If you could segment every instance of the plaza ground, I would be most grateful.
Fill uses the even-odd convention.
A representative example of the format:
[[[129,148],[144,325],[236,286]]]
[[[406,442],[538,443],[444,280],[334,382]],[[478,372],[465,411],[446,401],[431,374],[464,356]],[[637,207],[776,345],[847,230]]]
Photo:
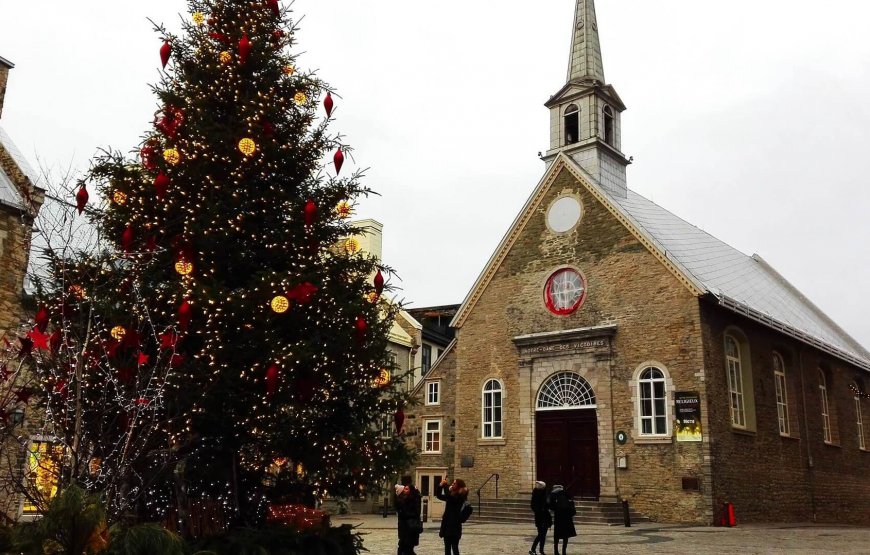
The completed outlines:
[[[579,536],[569,542],[568,555],[603,553],[611,554],[632,553],[713,554],[739,553],[746,554],[788,553],[820,554],[827,553],[870,553],[870,528],[840,527],[827,525],[757,524],[740,525],[735,528],[707,527],[653,524],[639,524],[630,528],[601,526],[578,526]],[[527,553],[534,535],[533,527],[509,524],[475,523],[466,523],[460,546],[462,555],[512,554],[522,555]],[[351,524],[364,534],[365,546],[372,555],[393,555],[396,551],[396,518],[392,514],[385,519],[379,515],[346,515],[333,517],[333,525]],[[438,535],[439,522],[426,522],[416,554],[421,555],[442,555],[444,545]],[[547,555],[552,553],[551,537],[548,536]]]

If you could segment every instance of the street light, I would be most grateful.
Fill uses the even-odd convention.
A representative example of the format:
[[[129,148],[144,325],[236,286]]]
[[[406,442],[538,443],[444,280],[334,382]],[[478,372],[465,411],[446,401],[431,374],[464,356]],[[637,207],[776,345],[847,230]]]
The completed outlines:
[[[13,428],[19,426],[24,422],[25,412],[23,408],[19,407],[12,411],[10,415]]]

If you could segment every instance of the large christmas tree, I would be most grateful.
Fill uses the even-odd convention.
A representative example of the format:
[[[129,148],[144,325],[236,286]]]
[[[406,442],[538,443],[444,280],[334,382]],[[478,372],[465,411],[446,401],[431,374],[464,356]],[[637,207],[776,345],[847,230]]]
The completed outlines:
[[[388,267],[348,246],[348,238],[364,233],[346,219],[359,197],[370,192],[359,183],[359,172],[346,177],[340,172],[348,149],[329,129],[334,103],[328,84],[295,66],[293,21],[277,1],[191,0],[182,37],[160,28],[164,74],[156,88],[160,107],[134,161],[112,151],[97,160],[85,182],[108,201],[92,218],[110,247],[106,259],[93,268],[103,284],[88,294],[87,303],[102,316],[86,320],[101,341],[99,356],[84,357],[84,367],[99,368],[102,381],[73,371],[62,385],[64,391],[91,390],[96,395],[110,381],[117,392],[135,391],[132,401],[166,437],[150,434],[133,473],[139,479],[119,488],[119,496],[134,490],[143,499],[140,510],[158,519],[191,498],[218,499],[230,515],[256,522],[270,503],[372,491],[408,462],[408,451],[398,436],[385,437],[377,423],[399,411],[404,400],[396,384],[379,378],[390,365],[386,339],[397,307],[381,297]],[[44,304],[56,307],[50,318],[68,343],[81,335],[64,312],[70,305],[69,281],[48,288]],[[138,413],[124,415],[113,429],[123,431],[137,422]]]

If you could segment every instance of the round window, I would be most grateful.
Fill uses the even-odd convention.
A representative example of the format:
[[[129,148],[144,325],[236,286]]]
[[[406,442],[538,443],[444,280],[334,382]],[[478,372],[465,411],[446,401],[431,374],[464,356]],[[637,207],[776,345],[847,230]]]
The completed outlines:
[[[548,210],[546,219],[548,227],[553,231],[557,233],[564,233],[574,228],[580,220],[582,213],[582,207],[579,201],[575,197],[569,196],[563,196],[551,204]]]
[[[554,273],[547,281],[544,293],[545,301],[548,309],[556,315],[566,315],[575,311],[583,304],[586,294],[586,284],[580,273],[570,268],[564,268]]]

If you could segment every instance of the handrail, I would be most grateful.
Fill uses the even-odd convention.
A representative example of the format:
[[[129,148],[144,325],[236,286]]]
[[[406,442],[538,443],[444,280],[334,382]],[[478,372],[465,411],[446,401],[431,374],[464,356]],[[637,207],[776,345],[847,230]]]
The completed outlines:
[[[489,483],[492,478],[495,478],[495,498],[498,499],[498,484],[500,477],[498,473],[493,473],[488,477],[480,487],[476,491],[478,503],[477,502],[478,515],[482,514],[481,513],[481,491],[486,484]]]

